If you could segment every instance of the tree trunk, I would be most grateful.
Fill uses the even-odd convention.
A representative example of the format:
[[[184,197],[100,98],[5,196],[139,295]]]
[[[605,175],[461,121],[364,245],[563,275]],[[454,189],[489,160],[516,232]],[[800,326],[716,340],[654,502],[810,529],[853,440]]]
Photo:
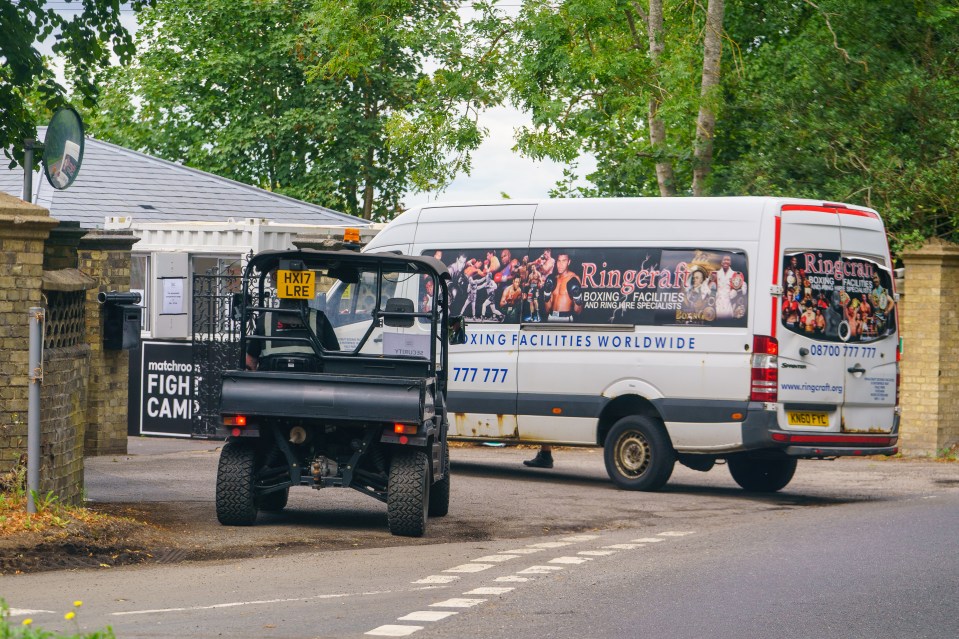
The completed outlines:
[[[363,208],[362,217],[367,220],[371,219],[373,205],[374,191],[373,176],[374,149],[372,146],[368,148],[366,158],[366,176],[363,197]]]
[[[718,97],[718,87],[720,79],[722,44],[722,30],[724,14],[724,0],[708,0],[704,41],[704,50],[700,108],[698,114],[694,152],[693,181],[693,196],[706,196],[706,179],[710,173],[713,156],[713,144],[716,122],[715,103]]]
[[[649,103],[649,125],[651,146],[658,155],[666,151],[666,134],[665,125],[657,113],[664,99],[664,92],[659,77],[659,58],[663,51],[663,9],[662,0],[650,0],[647,18],[647,30],[649,42],[649,56],[654,73],[655,83]],[[661,196],[675,196],[675,177],[672,162],[666,159],[659,157],[655,166]]]

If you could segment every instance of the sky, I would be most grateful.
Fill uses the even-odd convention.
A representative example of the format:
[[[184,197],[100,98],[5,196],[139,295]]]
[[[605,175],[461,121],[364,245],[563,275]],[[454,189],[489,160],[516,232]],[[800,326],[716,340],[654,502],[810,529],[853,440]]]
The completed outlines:
[[[453,202],[500,199],[503,192],[513,199],[530,198],[546,198],[550,189],[563,177],[564,165],[549,161],[534,161],[513,151],[515,129],[529,123],[529,117],[516,109],[507,107],[498,107],[481,114],[479,124],[488,129],[488,136],[473,155],[471,175],[458,177],[443,193],[406,194],[402,202],[408,207],[434,202]],[[590,158],[582,158],[578,168],[580,175],[593,164]]]

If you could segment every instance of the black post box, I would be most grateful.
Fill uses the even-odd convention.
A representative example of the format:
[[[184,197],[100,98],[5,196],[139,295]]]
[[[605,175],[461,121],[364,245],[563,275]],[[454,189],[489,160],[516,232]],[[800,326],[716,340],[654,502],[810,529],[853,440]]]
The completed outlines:
[[[140,300],[140,293],[100,292],[97,299],[103,306],[103,327],[102,332],[103,346],[105,350],[127,350],[137,348],[140,343],[140,335],[142,319],[142,308],[136,305]]]

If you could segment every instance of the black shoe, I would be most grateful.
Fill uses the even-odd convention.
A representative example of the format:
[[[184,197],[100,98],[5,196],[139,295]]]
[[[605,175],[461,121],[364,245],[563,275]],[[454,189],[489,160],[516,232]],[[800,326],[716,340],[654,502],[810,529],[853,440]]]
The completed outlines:
[[[525,466],[537,468],[547,468],[545,469],[553,468],[553,459],[551,453],[540,451],[533,459],[523,461]]]

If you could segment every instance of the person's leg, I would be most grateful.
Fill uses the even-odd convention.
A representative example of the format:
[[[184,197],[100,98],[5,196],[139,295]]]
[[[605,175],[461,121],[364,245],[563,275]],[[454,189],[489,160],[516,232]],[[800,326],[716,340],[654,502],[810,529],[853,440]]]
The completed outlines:
[[[551,452],[552,450],[550,445],[542,445],[539,452],[537,454],[533,459],[523,461],[525,466],[537,468],[553,468],[553,460]]]

